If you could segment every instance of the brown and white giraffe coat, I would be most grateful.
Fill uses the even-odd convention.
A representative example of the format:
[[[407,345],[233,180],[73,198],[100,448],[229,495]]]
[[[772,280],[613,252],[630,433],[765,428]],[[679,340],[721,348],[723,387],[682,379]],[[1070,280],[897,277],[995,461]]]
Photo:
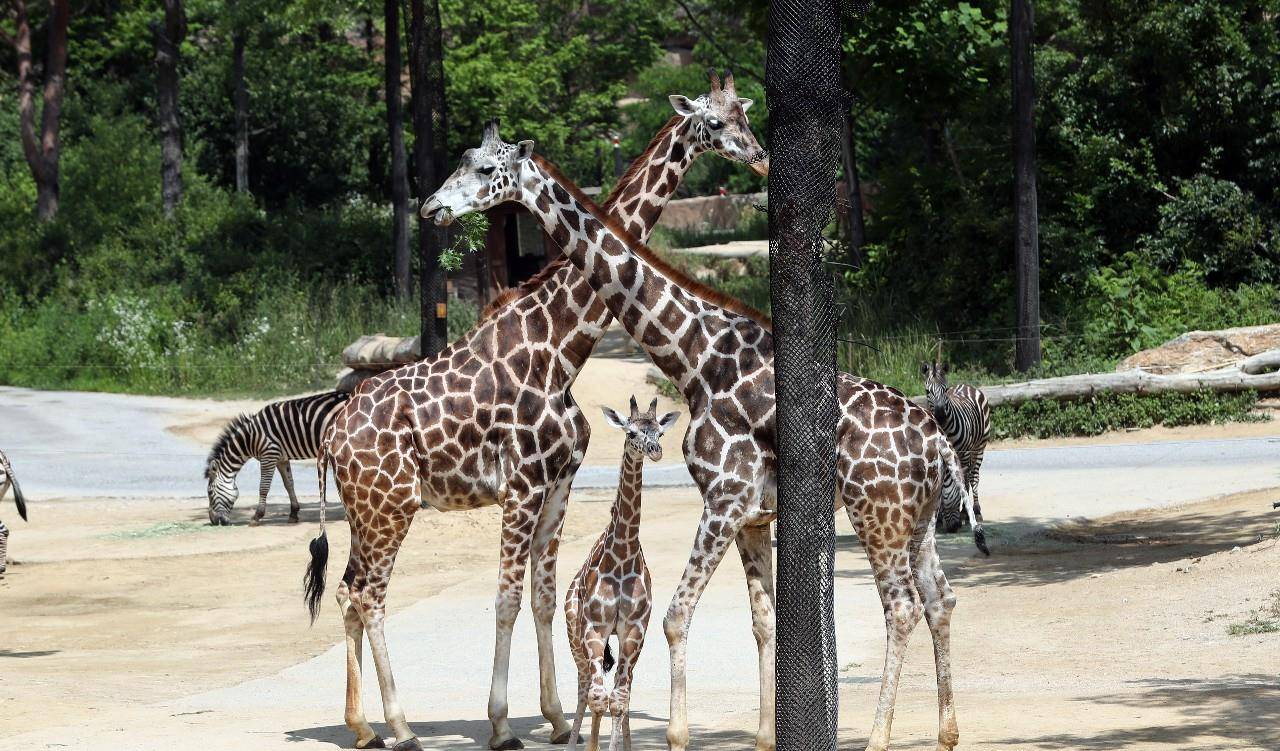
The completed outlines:
[[[776,512],[773,341],[768,319],[738,302],[717,294],[671,268],[590,202],[548,162],[534,155],[532,141],[509,145],[487,130],[483,145],[466,153],[459,168],[423,206],[422,213],[441,222],[512,199],[528,207],[635,340],[680,389],[691,410],[684,445],[686,462],[704,497],[704,511],[685,573],[664,621],[672,668],[669,747],[682,751],[689,746],[685,690],[686,637],[696,603],[731,542],[737,542],[746,572],[759,654],[761,711],[756,748],[773,749],[773,581],[769,523]],[[931,416],[894,389],[842,373],[838,386],[843,412],[838,431],[840,488],[835,507],[845,506],[870,561],[883,603],[888,635],[881,695],[868,749],[887,749],[898,677],[908,637],[923,613],[934,637],[939,689],[939,749],[952,749],[957,738],[949,670],[949,616],[955,601],[938,562],[933,539],[933,512],[945,478],[963,483],[957,459]]]
[[[652,584],[639,539],[644,459],[661,460],[662,451],[659,439],[679,418],[677,411],[656,416],[657,398],[641,413],[633,396],[630,402],[630,416],[625,419],[609,407],[603,408],[607,421],[627,434],[618,488],[609,523],[568,588],[565,605],[567,631],[578,674],[578,705],[570,742],[571,748],[575,747],[587,708],[594,714],[588,751],[598,748],[601,718],[610,713],[614,722],[611,751],[616,748],[620,728],[626,751],[631,749],[628,709],[634,668],[642,649],[652,607]],[[605,687],[605,675],[611,668],[608,641],[614,635],[620,643],[612,692]]]
[[[447,511],[500,505],[503,519],[496,616],[497,629],[489,714],[493,727],[491,748],[520,748],[507,720],[506,680],[513,624],[519,611],[526,568],[531,569],[532,604],[539,649],[542,713],[552,724],[552,742],[567,742],[569,730],[556,691],[551,637],[557,549],[570,484],[586,450],[590,428],[568,390],[608,324],[611,315],[573,265],[561,262],[548,267],[471,331],[433,359],[399,368],[366,381],[334,420],[321,461],[321,472],[331,462],[351,530],[351,555],[337,594],[347,634],[348,656],[346,721],[361,748],[383,743],[365,720],[359,697],[362,639],[367,632],[378,673],[386,718],[402,748],[419,748],[398,704],[383,632],[386,590],[397,551],[422,503]],[[710,95],[696,99],[672,97],[677,113],[619,184],[606,210],[641,236],[647,236],[680,177],[698,155],[708,149],[763,170],[768,163],[746,124],[743,101],[714,87]],[[496,195],[513,188],[500,173],[486,176],[483,187]],[[322,588],[323,556],[313,552],[312,572],[320,568],[320,584],[307,592],[313,611]]]

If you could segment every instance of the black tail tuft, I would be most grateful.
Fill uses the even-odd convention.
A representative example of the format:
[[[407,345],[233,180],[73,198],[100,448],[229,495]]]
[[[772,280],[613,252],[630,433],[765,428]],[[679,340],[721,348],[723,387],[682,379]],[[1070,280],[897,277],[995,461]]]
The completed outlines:
[[[610,642],[606,639],[603,661],[603,669],[605,673],[611,672],[616,663],[612,650]]]
[[[975,545],[984,555],[989,557],[991,553],[986,541],[985,532],[981,523],[974,526],[973,533]]]
[[[313,624],[318,616],[320,607],[320,601],[325,589],[325,573],[329,552],[329,547],[326,533],[322,531],[319,536],[311,541],[310,546],[311,561],[304,575],[304,598]]]
[[[20,517],[27,522],[27,513],[25,499],[23,494],[15,478],[11,474],[9,478],[11,486],[13,490],[15,503]]]

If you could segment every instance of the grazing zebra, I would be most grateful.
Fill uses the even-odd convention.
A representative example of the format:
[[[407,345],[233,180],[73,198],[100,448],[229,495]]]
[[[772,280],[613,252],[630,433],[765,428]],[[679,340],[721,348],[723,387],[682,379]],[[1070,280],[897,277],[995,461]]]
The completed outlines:
[[[237,474],[249,458],[260,461],[260,500],[251,523],[257,525],[265,514],[267,496],[277,468],[290,498],[290,523],[298,523],[299,505],[294,489],[290,460],[315,459],[322,434],[330,418],[349,398],[349,393],[333,391],[310,396],[270,403],[257,413],[235,417],[217,439],[208,457],[205,471],[211,525],[226,525],[230,523],[230,511],[238,497]]]
[[[966,384],[948,387],[946,381],[946,366],[939,361],[922,365],[929,408],[947,436],[962,465],[965,481],[972,493],[974,514],[980,523],[982,516],[977,490],[980,469],[991,430],[991,413],[985,396],[981,390]],[[945,485],[943,497],[938,510],[937,528],[945,532],[957,532],[967,520],[962,495]]]
[[[4,498],[11,487],[14,493],[14,500],[19,514],[23,520],[27,521],[25,499],[18,484],[10,463],[6,455],[0,450],[0,502]],[[7,543],[9,532],[6,526],[0,521],[0,574],[5,573],[7,566]]]

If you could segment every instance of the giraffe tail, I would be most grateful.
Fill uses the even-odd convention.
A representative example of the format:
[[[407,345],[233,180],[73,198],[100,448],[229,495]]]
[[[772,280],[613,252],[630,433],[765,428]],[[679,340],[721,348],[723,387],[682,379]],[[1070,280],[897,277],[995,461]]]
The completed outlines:
[[[611,672],[616,662],[612,650],[610,641],[606,639],[603,660],[603,671],[607,673]]]
[[[946,438],[941,438],[942,454],[947,475],[944,481],[951,483],[963,495],[963,506],[972,528],[975,546],[986,556],[990,557],[991,553],[986,541],[985,532],[982,524],[975,515],[972,490],[968,486],[962,469],[957,456]]]
[[[27,522],[27,514],[25,498],[15,477],[9,472],[9,479],[14,495],[14,499],[17,510],[21,518]]]
[[[327,503],[326,490],[329,458],[328,440],[322,442],[317,458],[317,470],[320,499],[320,534],[311,541],[309,547],[311,559],[303,578],[305,600],[313,625],[318,616],[320,607],[320,601],[325,589],[325,574],[329,553],[329,546],[325,529],[325,519]]]

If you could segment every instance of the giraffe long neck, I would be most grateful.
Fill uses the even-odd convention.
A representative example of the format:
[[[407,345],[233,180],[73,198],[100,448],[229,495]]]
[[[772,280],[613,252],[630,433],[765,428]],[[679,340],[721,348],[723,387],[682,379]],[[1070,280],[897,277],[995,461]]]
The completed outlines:
[[[644,455],[624,450],[617,494],[612,510],[608,534],[615,544],[628,545],[638,539],[641,517],[641,504]]]
[[[621,178],[602,209],[638,240],[645,242],[654,230],[663,210],[685,174],[703,150],[690,117],[674,116],[659,132]],[[577,315],[574,327],[559,338],[558,354],[562,371],[567,374],[571,383],[602,337],[612,318],[611,313],[595,294],[591,284],[571,264],[566,257],[553,262],[560,267],[552,277],[565,287],[570,299],[583,301],[585,309]]]
[[[599,211],[578,190],[546,162],[535,156],[522,169],[519,200],[531,211],[606,306],[655,363],[691,400],[704,395],[707,374],[697,372],[711,366],[728,375],[752,364],[733,361],[733,339],[750,344],[767,343],[768,356],[772,355],[771,334],[762,322],[688,291],[684,287],[698,284],[682,277],[679,285],[672,280],[680,276]],[[714,338],[732,349],[712,353],[714,362],[705,362],[709,343]]]

